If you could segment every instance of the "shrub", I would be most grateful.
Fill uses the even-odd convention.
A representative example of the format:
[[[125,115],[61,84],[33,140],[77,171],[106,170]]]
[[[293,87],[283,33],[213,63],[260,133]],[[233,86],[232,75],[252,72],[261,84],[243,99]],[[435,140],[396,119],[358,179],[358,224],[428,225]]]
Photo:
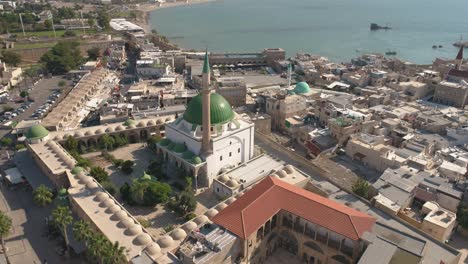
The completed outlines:
[[[196,217],[198,216],[194,213],[188,213],[190,214],[186,214],[184,218],[185,218],[185,221],[189,221],[195,218]]]
[[[102,168],[97,166],[93,167],[92,167],[90,171],[90,175],[94,178],[100,183],[102,183],[108,181],[109,176],[107,172]]]
[[[119,159],[117,159],[113,161],[114,166],[118,168],[121,166],[124,161],[125,160]]]
[[[196,199],[192,192],[184,191],[175,197],[175,200],[171,200],[169,203],[169,207],[173,209],[175,212],[181,216],[183,216],[194,211],[196,209],[197,203]]]
[[[110,194],[113,196],[115,196],[117,194],[117,190],[118,192],[116,185],[109,181],[103,181],[105,182],[101,182],[102,187]]]
[[[137,219],[137,220],[141,225],[142,226],[145,228],[147,228],[151,226],[151,222],[148,219],[140,217],[138,218]]]
[[[73,31],[68,30],[64,32],[63,37],[72,37],[76,36],[76,33]]]
[[[133,168],[134,162],[130,160],[128,160],[124,161],[121,165],[121,168],[123,172],[127,174],[131,174],[133,172]]]
[[[168,233],[175,229],[174,225],[168,225],[164,227],[163,230],[167,233]]]
[[[361,178],[359,178],[352,186],[352,191],[356,194],[366,199],[368,199],[370,186],[368,182],[365,180]]]
[[[132,204],[131,197],[131,192],[130,188],[131,188],[129,184],[125,182],[120,188],[120,193],[123,200],[128,203]]]
[[[25,145],[20,143],[21,144],[16,144],[15,147],[16,150],[20,150],[26,148]]]
[[[13,142],[14,141],[10,138],[7,138],[5,137],[1,139],[0,143],[4,146],[8,146],[12,144]]]

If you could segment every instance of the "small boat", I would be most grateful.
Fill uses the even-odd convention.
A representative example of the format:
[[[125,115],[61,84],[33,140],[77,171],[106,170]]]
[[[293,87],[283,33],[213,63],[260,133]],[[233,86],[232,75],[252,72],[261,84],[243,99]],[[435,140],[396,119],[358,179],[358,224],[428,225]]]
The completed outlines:
[[[432,48],[435,49],[437,48],[437,45],[433,45]]]
[[[395,55],[398,53],[395,51],[388,51],[384,53],[387,55]]]
[[[438,48],[443,48],[443,45],[439,45]]]

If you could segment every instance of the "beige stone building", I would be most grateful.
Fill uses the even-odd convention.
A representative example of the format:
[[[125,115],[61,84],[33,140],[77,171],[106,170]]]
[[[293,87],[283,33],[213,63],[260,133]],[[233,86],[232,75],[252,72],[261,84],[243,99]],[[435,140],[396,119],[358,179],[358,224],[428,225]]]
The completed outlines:
[[[464,108],[467,103],[468,97],[468,85],[445,81],[441,81],[436,87],[434,97],[434,102],[451,106],[459,107],[460,108]]]
[[[229,102],[231,106],[235,107],[244,106],[246,103],[247,87],[243,77],[222,77],[221,78],[217,78],[215,88],[216,92],[221,95]]]
[[[302,96],[298,95],[288,95],[286,96],[282,95],[278,95],[275,97],[267,98],[266,103],[266,113],[271,116],[272,124],[272,129],[282,131],[286,130],[286,119],[297,115],[301,116],[307,112],[307,107],[306,98]]]

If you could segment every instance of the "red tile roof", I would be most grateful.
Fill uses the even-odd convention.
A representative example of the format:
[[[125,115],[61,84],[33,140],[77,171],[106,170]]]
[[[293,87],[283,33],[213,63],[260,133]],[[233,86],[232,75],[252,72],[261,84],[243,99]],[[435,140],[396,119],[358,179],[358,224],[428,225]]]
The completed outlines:
[[[455,69],[450,69],[448,73],[447,72],[447,76],[451,76],[461,78],[467,79],[468,77],[468,71],[461,70]]]
[[[271,177],[267,177],[211,219],[213,222],[227,229],[243,239],[245,239],[258,230],[263,224],[280,210],[284,210],[330,230],[353,240],[358,240],[364,232],[370,231],[375,223],[375,219],[368,215],[298,187],[289,184],[279,179]]]

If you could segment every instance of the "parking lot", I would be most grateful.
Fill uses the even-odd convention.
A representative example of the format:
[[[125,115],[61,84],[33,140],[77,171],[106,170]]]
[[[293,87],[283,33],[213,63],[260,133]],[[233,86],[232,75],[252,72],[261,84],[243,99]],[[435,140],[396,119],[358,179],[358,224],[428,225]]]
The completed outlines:
[[[30,87],[29,95],[34,101],[30,103],[29,107],[25,108],[17,112],[17,115],[8,120],[5,120],[1,122],[3,124],[9,121],[14,121],[18,122],[22,120],[38,119],[41,119],[46,112],[51,109],[52,105],[48,108],[44,106],[48,100],[52,100],[56,102],[52,102],[57,103],[59,99],[50,97],[54,91],[60,91],[62,96],[64,95],[66,90],[71,88],[70,81],[64,79],[60,76],[56,76],[51,78],[44,78],[38,81],[35,85]],[[19,103],[10,101],[6,104],[0,105],[0,107],[7,105],[13,108],[13,109],[17,109],[26,104],[19,102]],[[0,138],[4,137],[10,130],[9,128],[3,127],[0,131]],[[68,83],[64,86],[59,88],[58,84],[61,80],[64,80]],[[42,107],[42,115],[38,112],[35,111]],[[11,95],[10,98],[15,98],[15,95]],[[34,112],[39,113],[33,117]],[[52,101],[48,101],[51,103]]]

